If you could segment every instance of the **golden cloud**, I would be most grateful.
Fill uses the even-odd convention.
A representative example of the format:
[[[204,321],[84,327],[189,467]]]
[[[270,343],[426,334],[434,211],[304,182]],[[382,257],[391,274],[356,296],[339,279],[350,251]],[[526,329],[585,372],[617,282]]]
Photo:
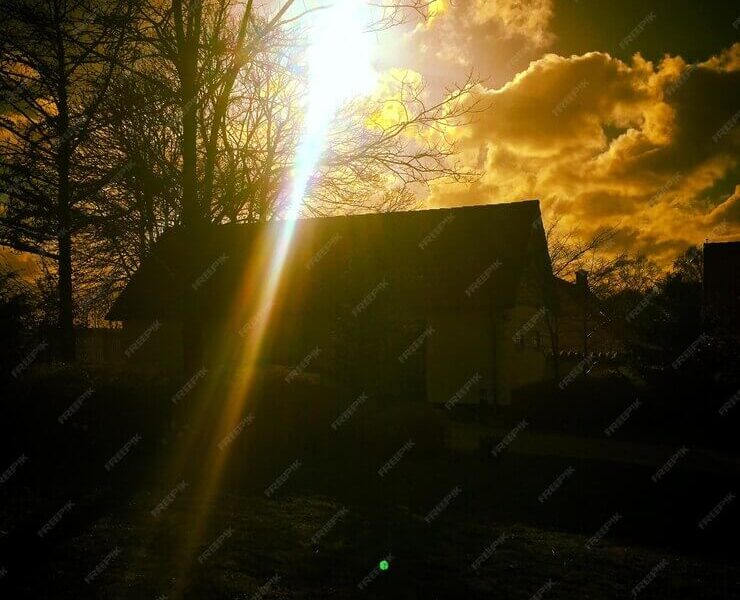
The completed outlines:
[[[726,239],[740,236],[740,209],[738,203],[738,151],[740,144],[740,114],[736,102],[740,78],[740,43],[700,64],[689,65],[680,57],[666,57],[655,65],[636,54],[628,63],[600,51],[569,57],[547,54],[498,89],[478,87],[473,95],[489,108],[473,123],[455,132],[464,162],[484,173],[474,186],[433,186],[428,202],[436,206],[540,198],[546,213],[558,213],[565,223],[581,228],[585,236],[606,225],[620,229],[619,243],[630,250],[648,253],[666,264],[687,246],[711,237]]]
[[[553,37],[548,28],[553,15],[553,0],[532,0],[525,3],[520,0],[474,0],[470,9],[470,14],[473,22],[477,25],[499,25],[504,32],[510,37],[520,36],[527,39],[537,47],[544,47],[552,41]]]
[[[404,53],[412,57],[413,67],[422,69],[427,76],[431,70],[445,71],[451,67],[488,68],[492,57],[506,57],[506,60],[499,60],[498,68],[508,76],[512,69],[520,66],[554,41],[550,26],[553,14],[553,0],[532,0],[526,3],[516,0],[434,0],[429,9],[429,17],[425,23],[419,25],[407,41],[413,49]]]

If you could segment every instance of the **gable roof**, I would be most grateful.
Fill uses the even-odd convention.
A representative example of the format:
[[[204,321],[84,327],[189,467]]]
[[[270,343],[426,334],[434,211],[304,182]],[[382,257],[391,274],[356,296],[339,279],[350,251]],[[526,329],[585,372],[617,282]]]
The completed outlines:
[[[298,219],[281,275],[280,297],[285,309],[300,312],[336,310],[339,305],[354,307],[379,287],[383,296],[392,296],[397,306],[413,310],[421,307],[513,305],[518,282],[529,260],[539,260],[549,274],[549,259],[538,201],[416,211]],[[180,318],[183,293],[192,293],[204,314],[217,313],[233,300],[247,304],[254,301],[269,274],[270,258],[275,254],[284,222],[275,221],[264,224],[206,225],[194,235],[179,227],[166,232],[148,255],[112,307],[107,318],[111,320]]]

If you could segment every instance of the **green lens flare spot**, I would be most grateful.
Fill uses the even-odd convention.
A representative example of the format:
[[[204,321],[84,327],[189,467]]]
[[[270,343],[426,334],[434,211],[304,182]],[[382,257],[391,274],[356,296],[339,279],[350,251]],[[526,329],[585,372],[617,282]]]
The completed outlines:
[[[389,568],[389,563],[387,560],[383,560],[379,562],[379,567],[381,571],[387,571]]]

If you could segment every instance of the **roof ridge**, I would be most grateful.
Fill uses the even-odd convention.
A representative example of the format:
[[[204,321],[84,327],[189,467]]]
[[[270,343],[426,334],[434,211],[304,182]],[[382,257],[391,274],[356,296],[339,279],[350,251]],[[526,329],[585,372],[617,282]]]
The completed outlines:
[[[423,214],[429,214],[456,211],[474,211],[501,210],[505,208],[520,208],[539,206],[539,199],[528,199],[510,202],[467,205],[459,206],[427,208],[423,209],[399,211],[359,213],[304,217],[297,218],[297,222],[307,222],[326,221],[336,219],[363,218],[381,217],[416,216]],[[239,223],[207,223],[205,227],[250,227],[258,225],[268,226],[285,223],[286,219],[273,219],[267,222]]]

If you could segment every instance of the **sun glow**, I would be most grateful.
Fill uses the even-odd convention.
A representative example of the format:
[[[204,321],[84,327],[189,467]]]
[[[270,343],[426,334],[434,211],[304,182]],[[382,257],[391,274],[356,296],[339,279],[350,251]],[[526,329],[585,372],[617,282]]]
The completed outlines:
[[[339,0],[331,6],[319,12],[311,32],[307,54],[309,84],[307,93],[302,138],[296,153],[288,207],[285,214],[274,255],[270,258],[267,281],[251,289],[261,289],[258,313],[269,314],[275,302],[285,261],[309,185],[323,153],[330,126],[342,104],[358,96],[371,93],[378,80],[372,64],[376,46],[375,35],[367,29],[372,17],[370,6],[362,0]],[[254,332],[251,341],[244,350],[245,363],[249,365],[256,360],[270,320],[264,319],[259,330]],[[261,268],[252,272],[263,272]]]
[[[258,253],[247,267],[244,278],[246,289],[260,290],[256,313],[269,316],[275,304],[284,264],[308,187],[319,163],[333,118],[344,103],[364,93],[371,93],[376,84],[377,77],[372,65],[376,44],[375,35],[368,31],[372,8],[363,0],[340,0],[319,12],[311,32],[307,52],[308,75],[309,79],[302,136],[295,158],[288,206],[273,255],[268,257]],[[242,363],[251,373],[258,358],[260,348],[269,325],[269,317],[260,321],[242,350]],[[235,383],[232,399],[243,398],[249,386],[250,374],[241,385]],[[250,279],[266,272],[268,281],[254,281]],[[232,421],[240,411],[228,411],[233,413]]]
[[[306,193],[324,150],[330,125],[343,103],[363,94],[370,94],[377,83],[377,75],[372,65],[376,47],[376,36],[368,30],[372,15],[370,6],[362,0],[340,0],[319,12],[311,32],[307,55],[309,81],[302,138],[297,150],[287,211],[277,247],[269,272],[269,280],[263,288],[260,306],[267,310],[273,305],[283,266],[293,235],[296,220],[300,215]]]
[[[372,65],[376,44],[375,35],[367,30],[372,16],[370,6],[363,0],[340,0],[319,12],[311,32],[307,54],[309,84],[307,93],[302,138],[297,150],[288,205],[274,254],[268,259],[267,280],[259,283],[250,289],[261,289],[257,312],[269,315],[274,306],[286,257],[292,240],[297,220],[300,215],[306,193],[324,150],[330,126],[342,104],[360,95],[371,93],[376,84],[377,76]],[[251,371],[258,357],[261,344],[269,325],[269,319],[263,319],[243,350],[244,362]],[[238,391],[242,397],[248,388],[247,381]],[[264,273],[261,263],[252,273]],[[255,262],[259,262],[265,258],[257,258]],[[247,272],[245,280],[251,276]]]
[[[306,116],[302,141],[296,157],[294,177],[287,218],[297,218],[308,185],[322,153],[328,128],[337,111],[343,103],[359,95],[371,93],[378,78],[372,66],[375,49],[375,36],[366,30],[370,21],[368,5],[360,0],[341,0],[320,14],[311,34],[311,40],[307,54],[309,86],[306,102]]]
[[[254,386],[261,349],[270,329],[270,324],[279,294],[284,265],[310,182],[319,164],[333,119],[343,104],[363,94],[371,94],[378,80],[372,65],[376,44],[375,35],[368,30],[373,10],[364,0],[338,0],[333,5],[317,12],[307,48],[308,88],[305,100],[302,137],[296,153],[290,187],[288,207],[278,228],[276,243],[256,248],[243,272],[239,297],[245,301],[239,302],[229,320],[237,332],[247,321],[255,322],[248,335],[239,338],[238,359],[239,369],[228,377],[225,404],[218,417],[217,440],[225,439],[245,417],[249,409],[248,397]],[[200,543],[208,518],[208,508],[218,491],[228,453],[220,450],[204,460],[205,471],[198,511],[183,549],[188,554]],[[249,304],[253,314],[245,315],[245,304]]]

